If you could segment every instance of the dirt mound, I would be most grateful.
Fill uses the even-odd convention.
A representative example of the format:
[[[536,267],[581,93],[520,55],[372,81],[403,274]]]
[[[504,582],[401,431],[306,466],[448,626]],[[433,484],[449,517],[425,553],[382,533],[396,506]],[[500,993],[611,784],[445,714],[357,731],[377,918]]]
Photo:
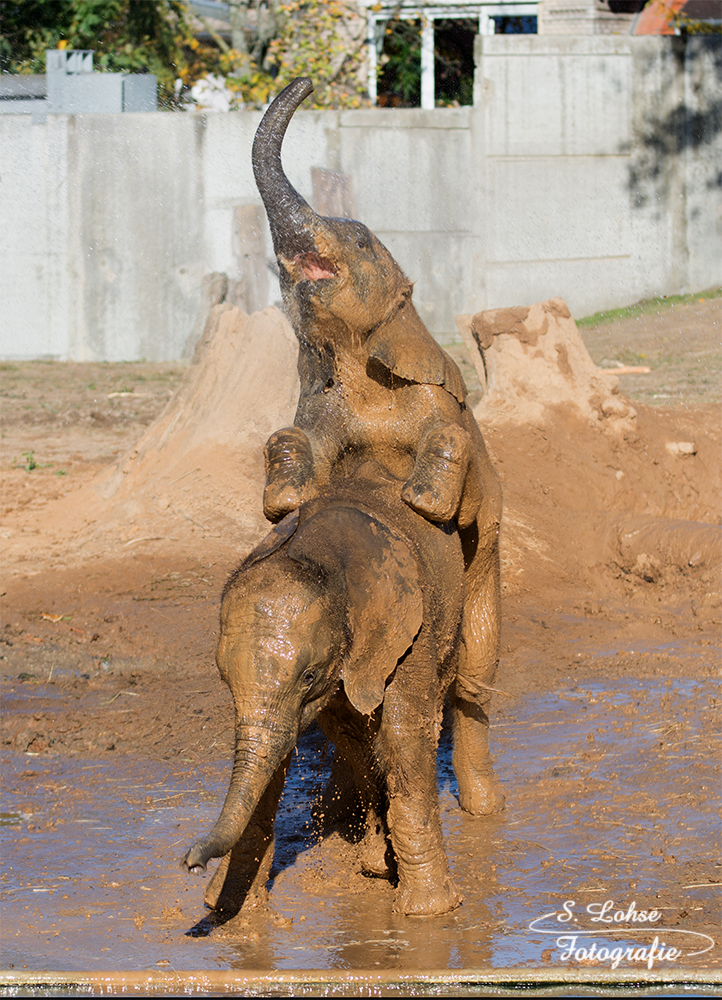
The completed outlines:
[[[618,391],[618,379],[595,367],[563,300],[555,299],[532,306],[483,312],[457,321],[485,392],[475,411],[506,491],[502,546],[507,592],[529,585],[578,582],[608,591],[616,586],[686,582],[708,588],[722,559],[722,540],[718,525],[720,487],[718,413],[715,407],[658,411],[642,405],[636,409]]]
[[[628,401],[618,395],[618,377],[598,369],[590,357],[565,302],[559,298],[528,306],[485,311],[472,316],[457,316],[457,324],[477,371],[485,395],[474,413],[482,426],[496,422],[531,423],[543,421],[550,407],[567,404],[585,420],[600,423],[606,429],[622,434],[632,428],[636,413]]]
[[[194,357],[178,389],[159,418],[148,429],[133,448],[87,486],[57,502],[46,504],[38,534],[31,541],[33,570],[39,573],[49,557],[62,566],[97,556],[122,555],[138,545],[162,548],[194,545],[194,539],[235,553],[246,550],[266,530],[260,504],[264,479],[263,446],[271,431],[292,423],[298,397],[295,336],[282,314],[272,307],[250,317],[228,302],[213,307]],[[8,544],[8,563],[21,555],[28,570],[28,538],[21,536]]]
[[[259,523],[260,495],[264,478],[263,447],[268,436],[278,427],[292,423],[298,397],[295,363],[296,343],[292,330],[278,309],[270,308],[249,317],[235,306],[223,304],[214,307],[190,369],[165,411],[129,453],[97,480],[93,487],[103,506],[103,520],[146,532],[149,528],[168,533],[180,528],[179,517],[215,538],[253,534]]]

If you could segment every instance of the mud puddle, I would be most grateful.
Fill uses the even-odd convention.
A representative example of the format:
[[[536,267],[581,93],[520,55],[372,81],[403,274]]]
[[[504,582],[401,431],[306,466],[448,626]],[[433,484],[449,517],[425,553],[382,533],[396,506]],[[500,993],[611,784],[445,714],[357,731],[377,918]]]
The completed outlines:
[[[322,737],[315,731],[304,736],[280,809],[269,913],[256,916],[244,930],[210,927],[201,901],[205,879],[186,876],[177,865],[189,843],[214,823],[227,788],[230,760],[211,764],[116,755],[64,757],[5,751],[2,831],[3,967],[18,970],[374,970],[385,971],[537,968],[609,970],[612,960],[594,957],[617,948],[647,947],[654,937],[680,954],[654,962],[654,969],[720,969],[719,853],[718,742],[710,683],[677,676],[662,680],[630,677],[575,682],[556,693],[507,699],[495,718],[493,749],[507,795],[506,813],[486,820],[469,817],[458,808],[448,732],[443,732],[439,756],[439,787],[445,839],[452,867],[466,897],[462,908],[444,917],[414,921],[392,913],[393,890],[385,880],[368,880],[359,874],[353,847],[336,836],[317,842],[310,809],[331,763]],[[648,968],[630,955],[619,960],[618,969]],[[657,921],[635,922],[631,913],[658,911]]]

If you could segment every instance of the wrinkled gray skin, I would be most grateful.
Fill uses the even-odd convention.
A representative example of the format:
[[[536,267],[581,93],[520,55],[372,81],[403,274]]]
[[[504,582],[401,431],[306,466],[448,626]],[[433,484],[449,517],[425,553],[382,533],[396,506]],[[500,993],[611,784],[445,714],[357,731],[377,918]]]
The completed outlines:
[[[372,462],[284,518],[230,579],[223,596],[217,664],[232,693],[236,718],[235,758],[230,786],[220,818],[209,835],[192,846],[182,864],[189,870],[203,870],[212,857],[224,858],[205,896],[210,906],[228,917],[264,902],[273,849],[273,822],[289,759],[301,731],[317,718],[354,778],[366,824],[361,863],[368,874],[398,874],[395,910],[410,915],[442,914],[458,906],[462,899],[452,880],[442,842],[436,786],[436,753],[444,696],[456,673],[463,603],[463,561],[458,533],[452,525],[436,525],[419,516],[398,498],[398,481]]]
[[[461,775],[460,802],[466,811],[480,816],[503,808],[504,797],[489,765],[487,708],[499,654],[500,600],[498,536],[502,509],[501,489],[474,416],[465,403],[466,391],[459,369],[427,332],[412,303],[412,285],[384,245],[359,221],[320,217],[290,185],[280,161],[284,135],[295,110],[313,90],[310,80],[300,77],[279,94],[263,117],[253,144],[253,172],[267,212],[278,263],[285,308],[299,340],[300,398],[294,427],[278,430],[267,442],[264,512],[273,523],[369,459],[382,464],[399,482],[399,497],[422,516],[437,523],[454,522],[459,529],[465,564],[465,609],[459,671],[454,689],[465,706],[458,720],[455,762]]]

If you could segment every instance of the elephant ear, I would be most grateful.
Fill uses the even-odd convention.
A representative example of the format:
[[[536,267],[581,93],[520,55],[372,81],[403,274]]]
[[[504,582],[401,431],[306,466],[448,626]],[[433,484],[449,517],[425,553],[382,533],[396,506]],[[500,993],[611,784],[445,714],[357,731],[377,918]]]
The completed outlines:
[[[346,694],[356,710],[369,715],[383,700],[386,682],[400,660],[411,646],[422,624],[423,606],[417,562],[407,543],[394,535],[379,521],[356,508],[335,507],[323,510],[304,523],[288,547],[288,554],[293,560],[321,567],[332,575],[341,574],[347,594],[347,620],[351,633],[351,645],[342,673]]]
[[[285,516],[251,552],[243,562],[241,568],[245,569],[266,558],[282,546],[296,531],[299,523],[300,513],[298,508]]]
[[[444,386],[461,404],[468,394],[461,373],[451,358],[443,351],[430,334],[421,320],[411,300],[407,298],[401,307],[389,321],[383,324],[372,334],[367,342],[368,355],[401,378],[415,383]]]

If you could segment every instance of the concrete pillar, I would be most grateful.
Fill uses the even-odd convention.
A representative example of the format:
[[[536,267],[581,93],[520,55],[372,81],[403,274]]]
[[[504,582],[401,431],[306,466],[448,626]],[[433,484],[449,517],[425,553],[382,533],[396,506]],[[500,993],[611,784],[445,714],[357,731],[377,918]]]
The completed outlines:
[[[422,17],[421,48],[421,109],[433,109],[435,105],[434,45],[434,23],[432,18]]]

